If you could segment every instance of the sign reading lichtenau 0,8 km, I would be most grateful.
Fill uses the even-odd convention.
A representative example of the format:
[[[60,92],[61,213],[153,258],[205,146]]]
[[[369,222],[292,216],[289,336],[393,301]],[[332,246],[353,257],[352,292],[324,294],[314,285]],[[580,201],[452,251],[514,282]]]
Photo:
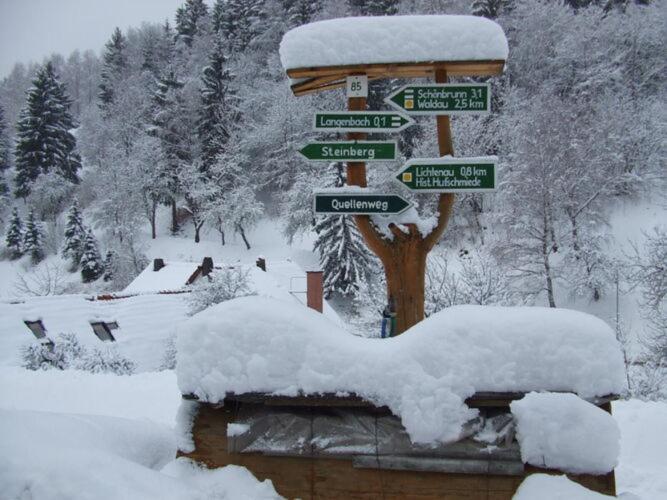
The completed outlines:
[[[446,115],[469,114],[485,114],[490,112],[490,88],[488,84],[433,84],[429,85],[405,85],[384,99],[386,103],[403,112],[410,115]]]
[[[378,111],[347,111],[345,112],[324,112],[315,114],[314,130],[322,132],[369,132],[367,133],[399,132],[416,122],[409,117],[396,112]]]
[[[419,159],[408,161],[395,178],[402,184],[413,191],[438,193],[475,192],[494,191],[496,187],[496,163],[497,159],[494,155],[489,157],[467,158],[451,158]]]

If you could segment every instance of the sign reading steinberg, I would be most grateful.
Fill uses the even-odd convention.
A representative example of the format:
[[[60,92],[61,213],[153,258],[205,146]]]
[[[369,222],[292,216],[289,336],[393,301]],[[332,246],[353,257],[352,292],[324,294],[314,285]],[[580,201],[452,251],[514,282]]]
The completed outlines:
[[[401,213],[410,207],[411,203],[398,195],[380,194],[332,193],[315,193],[314,210],[316,214],[354,214],[358,215],[367,214],[377,214],[384,215],[397,214]]]
[[[490,86],[486,84],[433,84],[429,85],[405,85],[385,98],[385,102],[404,113],[411,115],[446,115],[469,114],[485,114],[490,112]]]
[[[314,161],[348,161],[352,162],[371,161],[379,161],[396,160],[396,154],[397,146],[395,141],[349,141],[345,142],[319,142],[307,144],[299,152],[308,159]]]
[[[415,123],[411,118],[395,112],[377,111],[347,111],[345,112],[328,112],[315,114],[314,130],[322,132],[366,132],[370,133],[399,132],[411,125]]]
[[[496,156],[469,158],[456,158],[418,159],[409,161],[395,177],[399,182],[413,191],[438,193],[457,192],[477,192],[494,191],[496,187]]]

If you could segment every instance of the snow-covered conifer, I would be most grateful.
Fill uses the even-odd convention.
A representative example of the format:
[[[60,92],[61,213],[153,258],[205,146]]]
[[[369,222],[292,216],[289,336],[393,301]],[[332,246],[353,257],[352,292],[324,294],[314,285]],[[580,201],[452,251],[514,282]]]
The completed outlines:
[[[70,101],[50,62],[39,70],[27,95],[27,102],[21,113],[17,126],[17,140],[15,154],[16,177],[15,196],[24,198],[29,194],[33,183],[40,174],[54,171],[68,181],[74,183],[78,182],[77,172],[81,167],[80,157],[75,150],[76,140],[70,131],[76,125],[69,111]]]
[[[114,99],[115,88],[118,82],[122,77],[126,69],[127,64],[126,55],[126,40],[119,28],[116,27],[110,39],[105,45],[105,50],[103,56],[103,66],[101,76],[101,82],[99,86],[99,105],[102,110],[106,112]]]
[[[12,213],[7,229],[5,239],[6,245],[11,257],[15,259],[20,257],[23,253],[23,224],[19,214],[18,209],[14,206]]]
[[[182,40],[187,46],[191,46],[194,36],[200,32],[201,28],[202,19],[208,15],[208,8],[203,0],[186,0],[184,5],[178,8],[176,12],[176,30],[178,38]]]
[[[23,241],[23,253],[31,256],[32,264],[36,264],[44,258],[43,237],[43,232],[40,222],[35,219],[34,211],[31,209],[28,215]]]
[[[215,161],[217,156],[221,153],[229,136],[229,129],[235,119],[234,113],[230,103],[231,93],[229,86],[232,76],[227,67],[227,59],[224,54],[225,50],[220,36],[216,36],[215,46],[209,56],[209,61],[202,74],[201,101],[197,131],[201,145],[201,155],[203,167],[206,171]]]
[[[10,143],[7,132],[3,109],[0,105],[0,197],[4,197],[8,194],[9,190],[5,177],[5,174],[10,167],[10,161],[11,157],[10,148]]]
[[[358,289],[359,281],[365,277],[372,267],[371,257],[351,217],[344,215],[340,216],[323,216],[315,226],[317,237],[313,248],[320,254],[320,265],[324,273],[324,290],[327,297],[336,292],[346,295],[352,294]],[[342,187],[345,182],[342,164],[335,162],[332,166],[334,177],[334,187]]]
[[[103,266],[104,268],[103,280],[106,282],[113,280],[116,263],[116,255],[112,250],[108,250],[105,257]]]
[[[104,272],[104,267],[98,248],[97,240],[91,230],[88,230],[84,243],[83,252],[81,260],[81,271],[82,281],[85,283],[91,282],[97,280]]]
[[[77,269],[82,256],[84,243],[86,236],[86,230],[83,224],[82,216],[78,205],[78,201],[75,199],[67,214],[64,235],[65,239],[62,252],[63,256],[70,259],[73,269]]]
[[[317,2],[312,0],[294,0],[288,8],[287,13],[289,26],[293,28],[299,26],[309,23],[317,11]]]
[[[233,52],[241,52],[245,50],[262,29],[261,21],[265,18],[266,14],[264,7],[264,0],[227,0],[225,7],[225,13],[220,24],[220,29],[227,42],[228,45]]]
[[[377,16],[396,15],[398,12],[399,0],[347,0],[354,14],[369,16]]]
[[[503,11],[507,6],[509,0],[473,0],[471,7],[471,13],[476,16],[485,17],[491,19],[496,19]]]

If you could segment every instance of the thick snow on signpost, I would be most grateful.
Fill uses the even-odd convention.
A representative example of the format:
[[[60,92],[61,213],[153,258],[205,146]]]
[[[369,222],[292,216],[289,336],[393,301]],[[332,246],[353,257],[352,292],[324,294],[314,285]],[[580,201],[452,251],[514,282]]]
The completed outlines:
[[[201,401],[220,402],[229,393],[255,392],[286,395],[330,393],[343,394],[354,393],[380,406],[386,405],[399,417],[414,442],[454,441],[459,438],[461,426],[478,413],[464,404],[466,398],[481,390],[498,392],[543,390],[575,392],[584,398],[622,392],[625,388],[624,366],[621,351],[610,327],[595,317],[574,311],[543,308],[509,308],[474,306],[453,307],[434,315],[397,337],[383,340],[355,337],[331,323],[324,317],[298,304],[260,297],[245,297],[214,306],[192,317],[180,329],[177,341],[177,373],[181,392],[195,394]]]
[[[329,20],[308,24],[289,31],[284,37],[280,46],[280,57],[284,69],[361,64],[442,61],[506,60],[508,53],[508,44],[502,28],[493,21],[481,17],[450,15],[356,17]]]

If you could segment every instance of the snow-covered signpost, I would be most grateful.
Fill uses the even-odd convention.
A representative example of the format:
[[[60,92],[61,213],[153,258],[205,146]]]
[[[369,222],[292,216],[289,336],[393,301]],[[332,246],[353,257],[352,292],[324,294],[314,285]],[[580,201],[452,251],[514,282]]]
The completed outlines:
[[[449,115],[490,112],[490,87],[485,84],[447,84],[449,77],[494,76],[502,73],[508,52],[507,40],[500,26],[485,18],[469,16],[386,16],[337,19],[313,23],[296,28],[285,34],[280,47],[281,62],[292,82],[291,89],[296,96],[343,87],[348,89],[347,112],[318,113],[315,119],[315,131],[348,132],[348,141],[365,140],[367,133],[397,132],[410,125],[412,120],[404,115],[436,115],[439,156],[453,155]],[[409,163],[399,175],[413,173],[398,180],[411,189],[429,185],[425,190],[439,193],[438,205],[433,224],[426,224],[413,209],[406,211],[397,219],[380,220],[365,214],[354,215],[355,222],[367,245],[381,260],[385,269],[388,299],[392,297],[396,307],[397,333],[401,333],[424,318],[424,281],[427,255],[443,234],[452,211],[455,190],[467,183],[469,189],[487,190],[496,188],[494,160],[478,158],[471,164],[457,166],[450,176],[440,159],[429,160],[430,169],[423,169],[427,176],[418,175]],[[366,111],[366,80],[383,78],[435,78],[435,85],[408,85],[388,96],[387,101],[401,113]],[[365,160],[347,162],[347,185],[367,188]],[[383,231],[379,224],[388,224],[388,231]],[[449,177],[458,181],[442,181]]]

